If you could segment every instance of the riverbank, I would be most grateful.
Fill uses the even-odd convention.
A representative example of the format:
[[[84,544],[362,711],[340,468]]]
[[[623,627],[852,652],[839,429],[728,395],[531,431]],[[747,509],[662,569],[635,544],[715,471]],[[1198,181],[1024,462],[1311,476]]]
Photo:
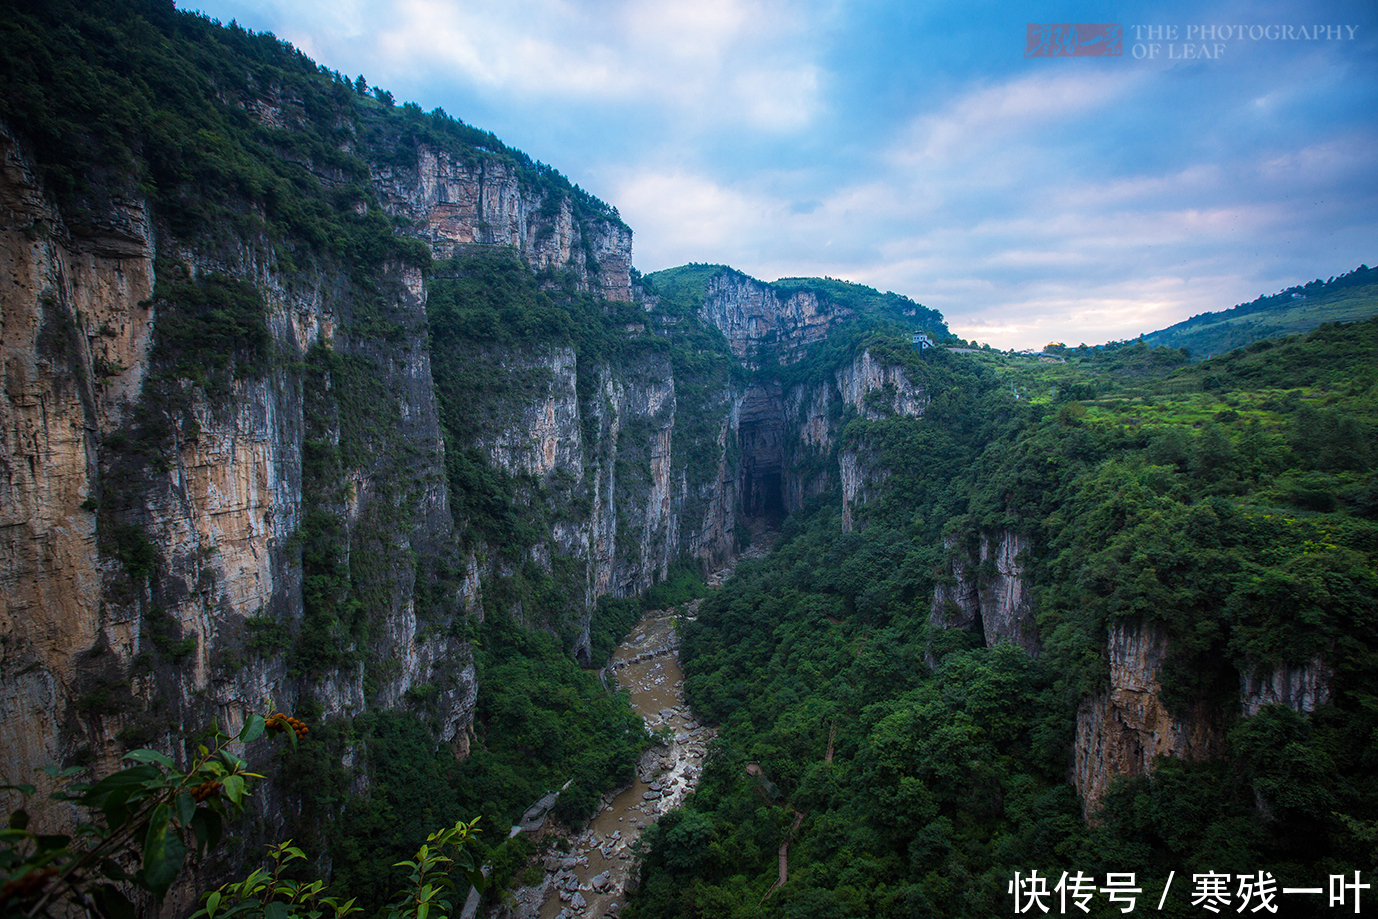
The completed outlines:
[[[639,761],[636,780],[629,786],[606,797],[587,828],[575,838],[562,837],[544,827],[532,833],[546,845],[546,851],[538,863],[545,873],[539,883],[513,890],[510,901],[489,911],[492,919],[562,919],[616,917],[623,907],[635,864],[630,845],[663,814],[680,805],[696,785],[713,729],[698,724],[686,706],[674,624],[676,616],[693,617],[699,600],[675,609],[648,612],[617,649],[604,672],[605,680],[629,691],[631,708],[665,741],[652,747]]]

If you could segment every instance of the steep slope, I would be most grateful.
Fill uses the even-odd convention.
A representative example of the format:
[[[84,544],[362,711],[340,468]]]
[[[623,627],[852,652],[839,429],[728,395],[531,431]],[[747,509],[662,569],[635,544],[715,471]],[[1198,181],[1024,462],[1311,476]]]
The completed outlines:
[[[492,807],[495,828],[535,785],[582,773],[570,807],[585,807],[639,752],[614,704],[580,701],[597,683],[541,638],[508,632],[512,620],[547,630],[587,661],[595,599],[649,588],[683,555],[713,565],[732,550],[735,476],[725,455],[733,387],[727,350],[695,330],[646,329],[646,310],[630,302],[631,233],[608,207],[486,133],[349,84],[271,37],[219,26],[155,0],[13,5],[0,14],[0,131],[5,379],[0,704],[0,774],[26,778],[41,763],[76,763],[102,775],[131,747],[153,745],[181,757],[204,725],[267,707],[299,713],[314,736],[260,802],[263,832],[332,839],[344,801],[367,795],[395,734],[419,728],[453,769],[477,737],[490,773],[497,757],[530,757],[531,736],[500,700],[531,686],[497,676],[523,656],[555,685],[535,714],[565,720],[581,743],[542,746],[543,759],[499,793],[453,794],[441,809]],[[551,309],[564,320],[498,344],[492,339]],[[428,830],[419,822],[381,841],[403,852]],[[415,796],[415,769],[371,794]],[[35,819],[65,819],[35,803]]]
[[[877,389],[832,437],[870,460],[866,499],[846,518],[840,485],[788,520],[775,551],[706,600],[682,639],[687,695],[703,720],[718,725],[720,750],[685,809],[658,823],[630,916],[690,915],[726,901],[757,904],[760,915],[994,915],[1013,907],[1008,885],[1017,877],[1133,871],[1145,897],[1160,898],[1170,873],[1268,871],[1280,885],[1361,869],[1369,861],[1378,790],[1372,777],[1378,554],[1378,372],[1372,360],[1378,319],[1286,338],[1187,367],[1181,351],[1138,344],[1049,365],[990,354],[900,354],[873,340],[804,371],[817,384],[866,352],[923,388],[925,410],[912,415],[893,410],[899,388]],[[789,845],[789,882],[778,886],[777,850]],[[1190,896],[1174,884],[1169,909],[1189,910]]]

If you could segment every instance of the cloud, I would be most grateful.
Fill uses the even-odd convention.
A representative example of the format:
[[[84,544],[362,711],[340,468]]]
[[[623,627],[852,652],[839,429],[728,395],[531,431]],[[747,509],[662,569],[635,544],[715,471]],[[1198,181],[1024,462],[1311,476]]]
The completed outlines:
[[[991,36],[996,19],[950,5],[918,13],[904,4],[855,5],[823,0],[396,0],[210,0],[216,6],[254,11],[253,28],[271,28],[320,60],[483,124],[616,205],[636,232],[636,264],[647,271],[695,260],[726,262],[765,279],[788,275],[832,275],[898,291],[944,311],[955,330],[1004,346],[1128,337],[1313,276],[1373,262],[1378,240],[1378,133],[1370,116],[1378,91],[1368,46],[1233,48],[1224,62],[1025,61]],[[1238,21],[1252,7],[1191,9],[1191,21]],[[1022,22],[1005,38],[1018,44]]]
[[[967,159],[971,153],[1049,132],[1065,128],[1070,121],[1101,108],[1124,95],[1143,79],[1142,74],[1096,72],[1088,74],[1035,74],[980,87],[967,92],[940,111],[916,118],[901,135],[901,140],[889,153],[896,166],[935,164],[946,167]]]
[[[424,74],[427,82],[460,84],[511,104],[617,105],[661,112],[670,123],[725,124],[766,132],[792,131],[808,125],[821,111],[822,72],[811,56],[814,49],[803,33],[804,16],[784,0],[665,0],[661,2],[586,0],[402,0],[389,4],[304,2],[292,9],[280,0],[258,0],[257,6],[276,26],[278,33],[321,61],[369,61],[368,79],[382,85],[413,84]]]

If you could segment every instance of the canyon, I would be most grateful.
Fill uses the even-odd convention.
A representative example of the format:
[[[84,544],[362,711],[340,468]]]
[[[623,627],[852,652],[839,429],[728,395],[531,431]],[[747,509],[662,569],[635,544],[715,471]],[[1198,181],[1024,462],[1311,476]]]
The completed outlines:
[[[505,623],[557,645],[564,665],[632,682],[638,707],[671,733],[619,795],[607,793],[574,854],[538,860],[542,875],[513,914],[556,916],[580,900],[606,907],[631,881],[628,821],[641,830],[685,800],[717,732],[687,711],[668,618],[644,619],[609,661],[609,617],[684,575],[720,588],[749,540],[757,557],[795,519],[826,519],[845,548],[887,528],[873,575],[929,533],[891,601],[922,635],[955,638],[948,649],[1018,645],[1022,662],[1043,667],[1058,612],[1039,606],[1049,581],[1045,523],[1010,512],[1003,494],[982,508],[951,501],[925,521],[891,494],[903,460],[920,466],[964,435],[960,397],[934,365],[962,360],[940,315],[901,296],[830,279],[757,280],[726,266],[691,265],[643,276],[633,268],[633,233],[615,211],[548,168],[447,116],[383,104],[327,71],[307,66],[296,91],[273,82],[215,83],[214,104],[280,173],[248,170],[226,204],[123,177],[88,193],[64,190],[29,126],[0,120],[0,363],[0,774],[13,781],[55,762],[107,775],[130,749],[152,747],[185,761],[205,724],[236,730],[250,712],[298,712],[322,727],[397,713],[424,727],[428,751],[473,764],[498,744],[482,725],[487,624]],[[1067,706],[1063,793],[1092,825],[1118,778],[1149,776],[1165,756],[1193,764],[1224,756],[1229,725],[1274,705],[1305,715],[1328,703],[1334,677],[1324,655],[1246,667],[1218,698],[1169,706],[1164,685],[1172,644],[1164,624],[1151,616],[1122,615],[1084,638],[1104,677]],[[899,642],[860,600],[875,585],[819,578],[810,629],[852,628],[836,661],[860,661],[897,687],[941,670],[940,653],[883,659]],[[375,780],[366,741],[342,728],[328,765],[349,784],[331,804],[368,795]],[[253,800],[253,839],[277,838],[305,796],[274,775]],[[862,685],[845,716],[828,710],[827,754],[799,758],[832,769],[837,723],[878,703]],[[70,829],[72,810],[36,799],[34,819]],[[1050,404],[1048,422],[1076,426],[1078,405]],[[787,741],[804,745],[825,716],[812,711]],[[1020,398],[972,371],[973,393]],[[941,343],[929,357],[910,346],[918,331]],[[543,689],[566,705],[588,704],[589,695]],[[788,651],[788,630],[760,637]],[[190,882],[166,910],[189,907]],[[927,792],[903,785],[919,813]]]

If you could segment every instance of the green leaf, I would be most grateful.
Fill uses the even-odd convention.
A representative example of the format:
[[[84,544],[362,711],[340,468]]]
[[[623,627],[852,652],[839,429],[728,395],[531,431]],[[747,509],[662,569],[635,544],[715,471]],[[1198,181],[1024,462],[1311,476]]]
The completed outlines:
[[[250,715],[246,721],[239,735],[239,742],[248,743],[258,738],[264,733],[266,722],[263,716],[255,713]]]
[[[212,919],[221,902],[221,895],[218,891],[214,891],[207,896],[205,908],[207,919]]]
[[[218,755],[231,772],[239,771],[245,768],[247,764],[244,760],[227,750],[222,750]]]
[[[25,784],[0,784],[0,791],[18,791],[21,795],[30,796],[34,794],[36,790],[33,785]]]
[[[137,919],[137,911],[133,905],[118,888],[111,884],[101,884],[90,891],[91,898],[97,903],[97,914],[108,919]]]
[[[76,766],[68,767],[64,769],[54,764],[51,764],[40,767],[40,770],[52,778],[67,778],[82,772],[84,767]]]
[[[183,793],[178,795],[175,800],[178,825],[184,827],[189,826],[195,814],[196,808],[196,804],[195,800],[190,793]]]
[[[209,848],[215,848],[221,839],[223,827],[220,815],[209,808],[203,807],[198,809],[191,822],[191,826],[195,834],[199,853],[204,853]]]
[[[280,901],[274,901],[264,905],[264,919],[289,919],[289,914],[288,905]]]
[[[230,775],[225,777],[224,782],[224,793],[227,798],[237,806],[241,804],[244,794],[245,786],[243,777],[238,775]]]
[[[155,808],[149,820],[149,827],[144,841],[142,877],[142,883],[160,900],[165,896],[168,889],[180,871],[186,856],[186,848],[177,834],[170,826],[171,811],[168,805],[162,804]]]
[[[121,759],[127,759],[142,763],[155,763],[171,769],[174,765],[174,761],[168,756],[160,752],[148,749],[138,749],[125,754]]]
[[[119,881],[123,882],[132,881],[134,878],[112,859],[103,859],[100,865],[100,872],[106,878],[115,881]]]

